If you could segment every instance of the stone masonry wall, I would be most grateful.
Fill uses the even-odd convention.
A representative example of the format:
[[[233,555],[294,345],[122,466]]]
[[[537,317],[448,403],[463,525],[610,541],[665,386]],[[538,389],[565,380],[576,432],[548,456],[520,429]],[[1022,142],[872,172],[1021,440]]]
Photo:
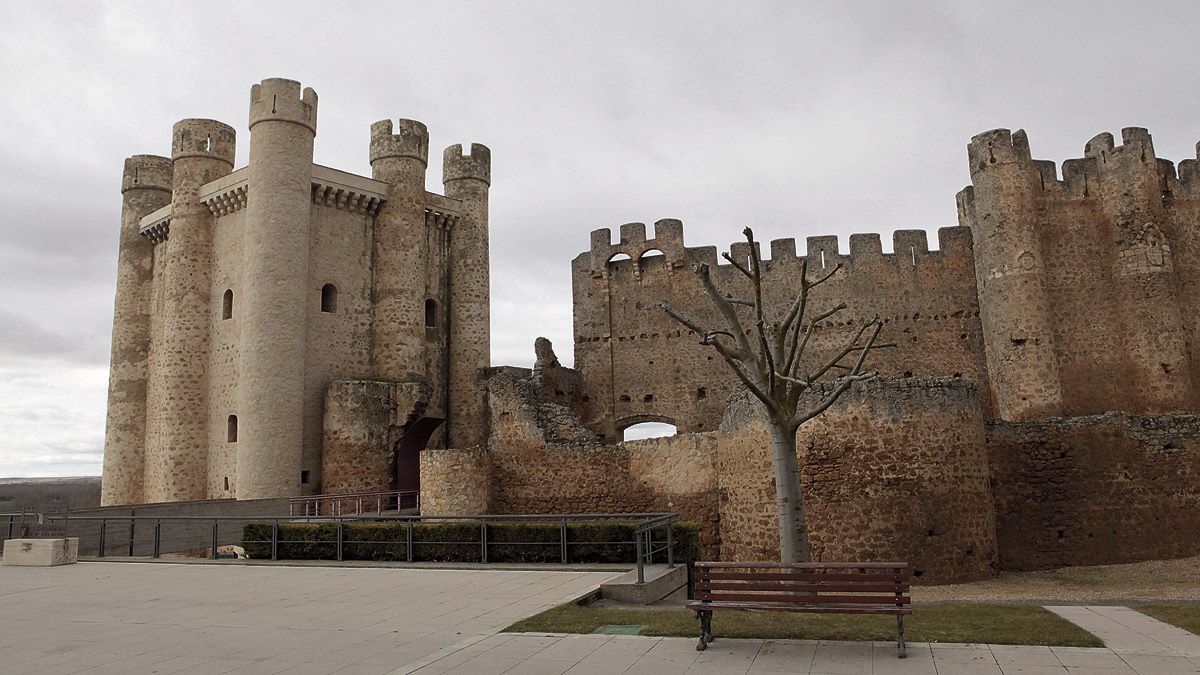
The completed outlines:
[[[1069,565],[1095,565],[1187,556],[1200,553],[1200,537],[1195,529],[1200,508],[1200,416],[1141,417],[1115,413],[1108,415],[1018,423],[994,421],[985,427],[996,507],[996,522],[1001,566],[1005,569],[1043,569]]]
[[[420,419],[428,404],[429,387],[418,383],[400,383],[376,380],[348,380],[332,382],[324,398],[322,474],[321,492],[327,494],[384,491],[397,488],[396,444],[413,422]]]
[[[427,448],[420,452],[421,494],[421,514],[426,515],[473,515],[494,513],[491,506],[492,490],[491,465],[489,454],[486,448],[476,447],[464,450]]]
[[[814,559],[826,561],[909,561],[921,580],[942,583],[989,577],[994,572],[996,557],[995,525],[978,399],[974,385],[963,379],[876,380],[855,386],[824,414],[803,427],[797,440],[802,482]],[[717,446],[723,560],[778,560],[777,522],[769,433],[757,402],[742,394],[731,403]]]
[[[716,430],[737,381],[710,347],[699,345],[699,337],[678,325],[657,306],[663,300],[704,326],[726,327],[691,270],[694,263],[708,263],[718,288],[746,298],[748,283],[732,265],[719,263],[716,247],[685,248],[681,222],[663,219],[655,225],[654,237],[648,238],[643,223],[622,225],[619,244],[611,244],[608,228],[592,232],[592,247],[573,261],[575,367],[583,374],[583,418],[586,424],[609,439],[618,438],[623,427],[646,420],[674,423],[681,432]],[[843,344],[855,327],[879,314],[886,323],[882,339],[898,347],[875,355],[870,366],[889,376],[922,375],[963,376],[988,389],[969,230],[961,227],[939,230],[939,250],[930,251],[925,231],[900,230],[893,237],[894,254],[883,254],[879,235],[851,235],[848,254],[840,253],[837,237],[808,237],[806,258],[797,256],[795,239],[770,241],[764,277],[767,305],[780,314],[793,302],[804,260],[810,280],[830,272],[839,264],[843,268],[811,295],[808,317],[846,301],[849,309],[822,323],[809,350],[814,358]],[[731,246],[731,257],[745,265],[751,250],[745,242]],[[983,398],[985,413],[992,403]]]

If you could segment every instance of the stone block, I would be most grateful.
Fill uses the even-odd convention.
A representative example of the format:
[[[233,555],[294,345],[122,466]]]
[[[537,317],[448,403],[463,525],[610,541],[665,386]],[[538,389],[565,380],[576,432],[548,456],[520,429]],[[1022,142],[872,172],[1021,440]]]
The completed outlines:
[[[70,538],[40,539],[9,539],[4,542],[3,557],[3,564],[7,566],[54,566],[78,563],[79,538]]]

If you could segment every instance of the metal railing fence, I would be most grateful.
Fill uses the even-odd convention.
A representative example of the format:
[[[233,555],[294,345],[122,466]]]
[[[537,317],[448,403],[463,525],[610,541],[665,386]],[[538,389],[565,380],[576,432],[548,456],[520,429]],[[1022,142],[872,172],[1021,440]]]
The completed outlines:
[[[399,511],[420,508],[420,490],[394,490],[385,491],[314,495],[289,498],[289,515],[294,516],[344,516],[349,509],[349,515],[362,515],[373,512],[380,516],[386,511]]]
[[[98,557],[117,556],[158,558],[169,554],[182,552],[218,560],[222,546],[263,544],[270,546],[270,560],[280,560],[280,546],[289,545],[330,546],[335,560],[344,560],[347,546],[380,546],[403,547],[403,561],[416,562],[415,551],[420,547],[439,546],[478,547],[478,562],[487,563],[496,547],[558,547],[558,562],[568,564],[572,547],[607,545],[631,547],[639,583],[644,583],[644,565],[660,560],[673,567],[675,560],[674,524],[680,517],[675,513],[635,513],[631,514],[538,514],[451,516],[391,515],[277,517],[217,516],[44,516],[46,522],[61,524],[69,536],[80,537],[80,555]],[[489,527],[515,523],[557,526],[558,534],[556,540],[500,538],[489,537]],[[478,537],[475,541],[418,539],[413,535],[420,524],[461,524],[478,528]],[[633,539],[582,540],[568,536],[569,526],[591,524],[628,525],[633,527]],[[281,526],[290,524],[334,525],[333,540],[322,540],[281,538]],[[346,525],[355,523],[379,525],[395,529],[394,539],[346,539]],[[262,539],[243,539],[244,526],[252,524],[270,526],[270,537]]]

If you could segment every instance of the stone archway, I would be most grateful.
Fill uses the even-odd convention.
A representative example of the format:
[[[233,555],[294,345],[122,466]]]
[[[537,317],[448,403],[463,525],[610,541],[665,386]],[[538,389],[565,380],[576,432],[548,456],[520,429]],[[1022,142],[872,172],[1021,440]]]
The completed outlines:
[[[441,418],[421,417],[407,426],[402,436],[394,445],[394,463],[395,469],[392,479],[392,487],[396,490],[420,490],[420,452],[424,450],[431,436],[445,420]]]

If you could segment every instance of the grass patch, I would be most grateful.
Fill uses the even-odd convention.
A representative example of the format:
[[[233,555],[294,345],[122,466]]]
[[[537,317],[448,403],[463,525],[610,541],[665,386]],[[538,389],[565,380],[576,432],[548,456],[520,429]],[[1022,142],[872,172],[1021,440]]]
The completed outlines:
[[[1143,605],[1134,607],[1137,611],[1164,622],[1196,634],[1200,635],[1200,605]]]
[[[1092,634],[1040,607],[1028,605],[936,604],[917,606],[905,620],[905,639],[918,642],[976,643],[1089,647],[1102,647],[1103,643]],[[896,639],[895,617],[885,615],[876,616],[718,611],[713,615],[713,633],[718,638],[809,639],[861,641]],[[506,627],[505,632],[591,633],[601,626],[616,624],[645,624],[640,634],[650,636],[697,637],[698,623],[692,611],[679,608],[623,609],[565,604]]]

